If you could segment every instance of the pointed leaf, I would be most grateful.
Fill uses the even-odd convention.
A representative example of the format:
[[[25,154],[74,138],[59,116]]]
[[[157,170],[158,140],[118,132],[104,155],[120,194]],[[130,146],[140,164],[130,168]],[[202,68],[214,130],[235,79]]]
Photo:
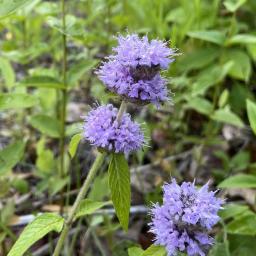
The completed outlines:
[[[75,156],[77,149],[78,146],[80,141],[81,141],[82,137],[83,137],[82,134],[78,134],[74,135],[71,139],[69,146],[69,150],[68,148],[71,158],[73,158]]]
[[[37,104],[37,99],[35,96],[27,94],[15,93],[0,93],[0,110],[13,109],[17,109],[28,108],[33,106]]]
[[[212,30],[208,30],[210,31],[194,31],[188,32],[188,36],[192,37],[193,38],[199,39],[210,42],[220,45],[223,45],[225,40],[225,34],[223,32]]]
[[[18,9],[24,7],[29,4],[35,0],[1,0],[0,3],[0,18],[4,17],[5,16],[9,15],[14,12]]]
[[[11,249],[7,256],[22,256],[28,249],[31,246],[40,239],[47,234],[52,231],[60,232],[62,229],[64,223],[64,219],[58,215],[50,213],[45,213],[35,218],[37,219],[34,220],[34,221],[27,225],[12,248]]]
[[[256,188],[256,175],[239,174],[239,175],[232,176],[226,179],[219,184],[219,187],[222,188]]]
[[[93,213],[99,209],[107,205],[109,205],[113,203],[109,201],[107,202],[102,202],[94,201],[90,199],[84,199],[80,204],[79,208],[76,214],[76,218],[86,215],[89,215]]]
[[[116,212],[118,218],[123,229],[128,231],[129,215],[131,200],[130,178],[130,174],[128,164],[123,154],[112,154],[110,162],[108,171],[109,177],[109,185],[111,192],[111,196]]]
[[[28,87],[49,88],[58,89],[65,89],[65,87],[61,82],[56,79],[52,77],[46,76],[32,76],[34,77],[30,77],[26,78],[20,82],[20,85]]]
[[[244,125],[242,121],[239,116],[232,112],[228,109],[220,109],[215,111],[211,118],[217,121],[218,121],[229,124],[242,128]]]

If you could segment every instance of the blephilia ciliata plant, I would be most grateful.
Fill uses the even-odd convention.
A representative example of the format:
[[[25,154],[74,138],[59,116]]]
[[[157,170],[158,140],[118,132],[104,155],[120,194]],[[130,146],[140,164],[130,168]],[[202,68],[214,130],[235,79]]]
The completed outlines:
[[[121,225],[124,229],[128,230],[129,215],[131,198],[130,185],[130,175],[127,161],[125,157],[131,152],[141,149],[144,143],[144,136],[139,124],[133,121],[128,113],[125,113],[127,102],[142,105],[152,103],[158,106],[169,99],[166,79],[162,77],[161,71],[166,70],[174,60],[175,50],[168,48],[167,43],[159,40],[149,40],[147,36],[141,37],[135,34],[117,37],[118,45],[113,49],[114,54],[108,57],[106,62],[103,62],[97,72],[99,78],[110,91],[119,95],[122,100],[119,110],[110,104],[93,108],[84,119],[83,136],[92,146],[96,146],[98,150],[97,156],[83,184],[66,220],[59,216],[63,223],[61,234],[54,252],[52,256],[59,256],[66,238],[80,206],[107,154],[110,154],[109,175],[109,184],[111,192],[111,198]],[[165,247],[169,256],[176,255],[178,251],[185,252],[190,256],[200,255],[204,256],[214,241],[207,233],[219,219],[217,213],[223,202],[215,197],[215,192],[209,192],[207,184],[200,189],[196,189],[193,183],[185,182],[180,186],[173,179],[171,184],[165,184],[163,205],[156,204],[151,211],[152,219],[151,232],[155,234],[155,244]]]
[[[160,206],[159,204],[155,204],[151,210],[152,222],[150,223],[151,231],[155,236],[155,244],[165,246],[169,256],[177,255],[177,252],[186,252],[188,256],[194,256],[196,255],[205,256],[215,240],[207,234],[219,220],[219,216],[217,214],[223,203],[223,201],[215,196],[215,192],[208,192],[208,183],[199,189],[195,187],[194,183],[184,182],[179,186],[173,178],[172,183],[163,185],[163,204]]]

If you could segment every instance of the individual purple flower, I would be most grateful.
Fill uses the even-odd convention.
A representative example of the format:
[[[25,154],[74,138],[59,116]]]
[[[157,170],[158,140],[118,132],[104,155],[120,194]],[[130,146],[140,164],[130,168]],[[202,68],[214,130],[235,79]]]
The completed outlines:
[[[116,53],[108,58],[108,61],[103,64],[97,72],[100,79],[106,86],[109,90],[118,94],[132,102],[143,104],[153,103],[157,105],[169,99],[167,87],[167,80],[161,77],[160,73],[161,69],[167,69],[170,63],[174,61],[172,57],[175,53],[172,49],[168,48],[166,43],[159,40],[155,40],[149,41],[147,37],[145,36],[141,38],[135,34],[124,36],[118,36],[118,46],[112,49]]]
[[[183,182],[181,186],[177,184],[175,179],[172,179],[172,183],[163,185],[163,205],[155,204],[151,210],[152,220],[150,224],[151,229],[150,230],[155,236],[155,244],[165,246],[169,256],[177,255],[178,252],[187,253],[188,256],[197,256],[195,255],[205,256],[213,243],[214,239],[208,235],[208,231],[219,221],[219,217],[217,214],[223,203],[223,201],[215,196],[215,192],[208,191],[208,183],[199,189],[196,189],[194,183],[187,182]]]
[[[90,111],[85,118],[84,129],[84,137],[89,140],[91,144],[101,149],[118,153],[123,153],[128,154],[129,152],[139,150],[143,145],[144,141],[144,137],[139,125],[135,122],[132,121],[130,115],[126,113],[123,114],[120,123],[116,120],[118,109],[113,107],[113,105],[109,104],[105,106],[100,106]]]

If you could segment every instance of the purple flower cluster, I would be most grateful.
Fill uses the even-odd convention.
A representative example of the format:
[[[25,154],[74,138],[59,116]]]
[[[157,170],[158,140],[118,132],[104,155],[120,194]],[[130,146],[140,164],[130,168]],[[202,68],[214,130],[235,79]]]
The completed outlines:
[[[215,240],[207,234],[218,221],[219,217],[217,214],[223,203],[221,199],[215,197],[215,192],[208,191],[208,183],[199,189],[196,189],[194,183],[187,182],[183,182],[181,186],[176,183],[175,179],[172,179],[172,183],[163,185],[163,205],[155,204],[151,211],[152,217],[152,222],[150,223],[151,231],[155,236],[155,244],[165,246],[169,256],[177,255],[178,251],[189,254],[187,256],[194,256],[196,255],[205,256]]]
[[[108,61],[103,64],[97,72],[99,77],[109,90],[118,94],[132,102],[145,104],[150,103],[158,104],[167,100],[168,100],[168,92],[165,79],[161,77],[160,73],[161,69],[167,69],[170,63],[174,61],[172,57],[175,53],[172,49],[168,48],[166,43],[159,40],[148,41],[147,35],[141,38],[135,34],[131,35],[123,36],[118,36],[118,46],[112,49],[116,55],[111,55],[108,59]]]
[[[144,142],[144,137],[139,125],[131,120],[130,115],[126,113],[122,115],[120,122],[116,120],[118,109],[114,108],[112,104],[109,104],[105,106],[100,106],[90,111],[85,118],[84,129],[84,137],[90,141],[92,145],[95,145],[96,147],[117,153],[128,153],[137,150],[141,148]]]

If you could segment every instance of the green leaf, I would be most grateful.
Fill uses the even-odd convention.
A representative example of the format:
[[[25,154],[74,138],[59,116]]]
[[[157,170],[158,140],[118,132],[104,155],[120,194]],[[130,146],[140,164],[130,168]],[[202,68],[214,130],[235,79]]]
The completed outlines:
[[[232,12],[236,12],[244,3],[246,3],[247,0],[225,0],[224,3],[224,5],[228,11]]]
[[[27,225],[12,248],[11,249],[7,256],[22,256],[28,249],[31,246],[40,239],[47,234],[52,231],[60,232],[62,229],[64,223],[64,219],[58,215],[51,213],[45,213],[35,218],[37,219],[34,220],[34,221]]]
[[[54,17],[48,17],[47,20],[47,24],[51,27],[58,30],[59,32],[68,36],[80,36],[84,34],[84,29],[81,23],[79,23],[77,17],[76,17],[73,15],[66,15],[66,25],[65,30],[63,29],[62,24],[62,20]]]
[[[214,120],[225,123],[233,125],[241,128],[245,126],[244,125],[241,119],[236,114],[232,112],[227,108],[223,109],[219,109],[214,112],[211,118]]]
[[[141,256],[166,256],[166,251],[164,247],[160,246],[151,245],[147,250],[143,252]]]
[[[213,109],[213,105],[207,100],[203,98],[198,97],[194,97],[194,98],[189,99],[187,104],[186,107],[191,108],[197,111],[202,114],[209,115],[212,113]]]
[[[228,222],[227,228],[227,232],[231,234],[250,235],[256,235],[256,213],[255,215],[252,211],[251,214],[247,214],[243,215],[240,217],[235,219],[229,223]]]
[[[216,47],[208,47],[210,48],[197,49],[193,50],[193,52],[189,54],[184,55],[184,57],[179,60],[177,64],[180,71],[189,71],[191,70],[203,68],[205,66],[206,66],[212,62],[219,56],[220,52],[218,48]]]
[[[229,203],[231,204],[226,204],[222,210],[220,210],[219,214],[222,219],[225,220],[231,218],[236,217],[244,213],[249,210],[249,207],[246,205],[237,204]]]
[[[216,243],[213,247],[209,254],[209,256],[230,256],[229,247],[229,246],[228,242],[224,242],[222,243]]]
[[[254,175],[244,174],[240,174],[238,175],[232,176],[226,179],[219,184],[219,187],[222,188],[256,188],[256,176]]]
[[[234,36],[228,40],[226,44],[228,45],[235,44],[256,44],[256,36],[248,34],[238,34]]]
[[[83,136],[81,135],[83,134],[77,134],[72,137],[70,142],[68,151],[69,151],[71,158],[73,158],[75,156],[79,143],[81,140]]]
[[[36,129],[37,129],[44,134],[54,138],[59,138],[60,136],[60,122],[54,118],[52,117],[40,114],[36,115],[35,115],[30,118],[29,123]]]
[[[107,202],[100,202],[94,201],[90,199],[85,199],[81,201],[80,205],[75,217],[77,218],[85,215],[89,215],[93,213],[99,209],[107,205],[109,205],[113,203],[109,201]]]
[[[142,249],[138,247],[132,247],[128,249],[128,255],[131,256],[141,256],[144,251]]]
[[[229,96],[229,92],[226,88],[221,94],[218,101],[218,106],[221,108],[223,108],[226,104],[228,100]]]
[[[9,60],[2,58],[0,58],[0,73],[2,73],[2,75],[5,81],[5,85],[8,87],[13,87],[15,83],[15,74],[11,64]]]
[[[53,172],[55,168],[56,168],[54,159],[54,155],[52,151],[48,149],[45,149],[38,153],[38,156],[36,160],[36,167],[39,169],[40,173],[45,174],[49,174]]]
[[[188,35],[189,36],[193,38],[199,39],[210,42],[220,45],[223,45],[225,41],[225,34],[222,32],[214,30],[210,30],[212,31],[192,31],[187,33]]]
[[[49,88],[58,89],[65,89],[65,87],[61,82],[56,79],[52,77],[46,76],[34,76],[26,78],[20,82],[20,85],[28,87]]]
[[[130,174],[128,164],[123,154],[113,154],[112,153],[108,171],[109,177],[109,185],[111,192],[111,196],[116,212],[118,218],[123,229],[128,231],[129,215],[131,200],[130,178]]]
[[[0,18],[2,18],[11,14],[17,10],[18,9],[20,9],[31,3],[31,2],[35,0],[1,0],[0,3]]]
[[[196,81],[193,85],[192,90],[192,94],[193,96],[200,95],[204,94],[210,87],[219,83],[224,79],[233,65],[233,61],[230,61],[221,66],[217,65],[213,65],[205,69],[196,77]]]
[[[22,157],[24,153],[25,145],[25,143],[21,141],[18,141],[14,143],[9,145],[2,150],[0,152],[0,174],[2,174],[8,171],[12,168],[19,162]]]
[[[256,135],[256,103],[252,102],[251,100],[247,99],[246,102],[247,109],[247,113],[249,120],[251,128],[255,135]]]
[[[28,108],[33,106],[37,104],[37,98],[35,98],[35,96],[27,94],[11,93],[3,93],[1,94],[0,95],[0,110],[13,109],[17,109]]]
[[[79,63],[72,66],[69,71],[67,76],[68,78],[68,85],[69,87],[73,87],[83,76],[86,72],[90,71],[98,62],[99,61],[89,59],[88,60],[84,60]]]
[[[249,56],[247,55],[245,51],[233,49],[229,49],[231,50],[226,51],[224,57],[224,61],[231,61],[233,62],[233,66],[230,69],[228,73],[230,76],[236,79],[240,79],[246,81],[248,81],[250,77],[251,73],[251,65]]]

